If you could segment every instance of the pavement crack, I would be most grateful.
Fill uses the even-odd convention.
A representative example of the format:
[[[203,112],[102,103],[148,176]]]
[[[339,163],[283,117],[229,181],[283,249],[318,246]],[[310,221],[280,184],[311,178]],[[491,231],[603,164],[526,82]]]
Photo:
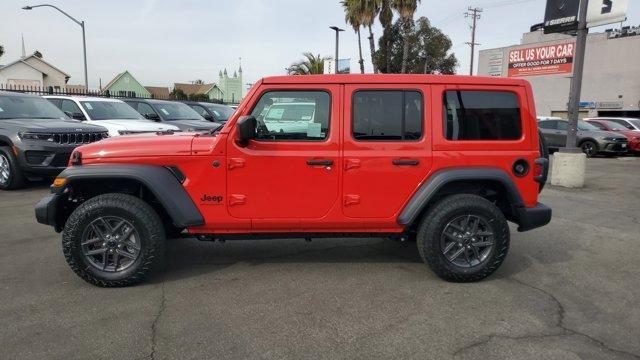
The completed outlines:
[[[554,337],[573,336],[579,336],[584,338],[606,351],[636,359],[640,359],[639,355],[629,352],[611,347],[604,342],[589,335],[568,327],[564,324],[566,311],[564,306],[553,293],[543,289],[514,278],[506,278],[508,280],[541,293],[550,299],[555,303],[557,308],[556,315],[555,327],[561,330],[556,332],[533,334],[527,334],[520,336],[512,336],[497,334],[493,334],[486,336],[479,340],[470,344],[464,346],[456,350],[452,355],[456,356],[466,351],[486,344],[495,339],[525,340],[532,339],[538,339]]]
[[[163,314],[166,308],[166,302],[165,283],[164,278],[161,285],[161,299],[159,307],[156,313],[151,326],[151,349],[150,353],[148,357],[151,360],[155,360],[157,340],[157,332],[158,322],[160,318]]]

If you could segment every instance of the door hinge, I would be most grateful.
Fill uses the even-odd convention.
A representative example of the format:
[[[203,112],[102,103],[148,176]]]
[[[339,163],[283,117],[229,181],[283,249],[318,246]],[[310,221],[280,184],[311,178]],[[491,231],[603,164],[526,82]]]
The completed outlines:
[[[237,194],[231,194],[229,198],[229,206],[241,205],[246,203],[246,197],[245,195]]]
[[[242,158],[230,158],[228,162],[228,169],[231,170],[236,168],[240,168],[244,167],[246,161]]]
[[[353,169],[360,168],[361,164],[361,160],[359,159],[347,159],[345,162],[345,170],[347,171]]]
[[[344,206],[346,206],[355,205],[360,203],[360,196],[358,195],[346,195],[344,198]]]

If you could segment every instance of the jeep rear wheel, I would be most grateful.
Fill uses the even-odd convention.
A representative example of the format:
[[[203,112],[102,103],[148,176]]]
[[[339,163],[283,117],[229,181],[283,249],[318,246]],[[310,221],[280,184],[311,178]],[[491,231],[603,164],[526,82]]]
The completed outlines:
[[[448,281],[459,282],[471,282],[481,280],[493,273],[500,266],[507,254],[509,246],[509,230],[507,222],[500,209],[489,201],[479,196],[463,194],[449,196],[436,203],[426,214],[418,230],[417,244],[419,252],[424,262],[440,277]]]
[[[160,262],[163,254],[165,238],[164,229],[160,218],[150,206],[138,198],[123,194],[106,194],[90,199],[77,208],[68,219],[63,234],[63,251],[68,264],[76,274],[89,283],[103,287],[127,286],[143,281]]]

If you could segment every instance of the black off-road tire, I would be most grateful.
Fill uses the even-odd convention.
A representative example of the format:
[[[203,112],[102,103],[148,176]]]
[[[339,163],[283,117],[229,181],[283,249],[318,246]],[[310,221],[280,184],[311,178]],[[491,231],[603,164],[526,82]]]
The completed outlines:
[[[153,208],[140,199],[130,195],[113,193],[96,196],[80,205],[70,216],[65,226],[62,236],[63,253],[67,262],[73,271],[84,280],[94,285],[102,287],[121,287],[133,285],[143,281],[155,270],[161,266],[163,259],[165,247],[165,231],[161,220]],[[139,256],[129,268],[115,272],[109,272],[103,271],[90,264],[83,254],[81,244],[84,231],[95,219],[106,216],[117,216],[128,221],[133,226],[140,236],[141,247]]]
[[[490,275],[500,267],[508,252],[510,240],[509,228],[506,219],[500,209],[491,202],[479,196],[467,194],[459,194],[443,198],[428,210],[418,229],[417,244],[420,255],[424,262],[442,279],[453,282],[473,282],[481,280]],[[442,253],[441,240],[442,233],[449,222],[462,215],[480,215],[488,220],[494,235],[494,244],[485,261],[475,266],[467,268],[458,266],[448,261]]]
[[[8,161],[10,168],[10,173],[8,181],[3,183],[4,182],[0,181],[0,190],[13,190],[21,188],[26,184],[26,179],[21,170],[19,166],[18,161],[13,152],[11,148],[3,145],[0,149],[0,154]]]

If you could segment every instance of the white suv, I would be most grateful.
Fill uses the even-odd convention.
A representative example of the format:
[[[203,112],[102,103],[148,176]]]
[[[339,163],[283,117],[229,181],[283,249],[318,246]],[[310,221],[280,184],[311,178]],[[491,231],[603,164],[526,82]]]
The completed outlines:
[[[107,128],[110,136],[156,132],[161,131],[180,131],[177,127],[169,124],[154,122],[146,119],[132,108],[121,100],[95,97],[67,96],[43,96],[72,118],[91,124],[99,125]]]

